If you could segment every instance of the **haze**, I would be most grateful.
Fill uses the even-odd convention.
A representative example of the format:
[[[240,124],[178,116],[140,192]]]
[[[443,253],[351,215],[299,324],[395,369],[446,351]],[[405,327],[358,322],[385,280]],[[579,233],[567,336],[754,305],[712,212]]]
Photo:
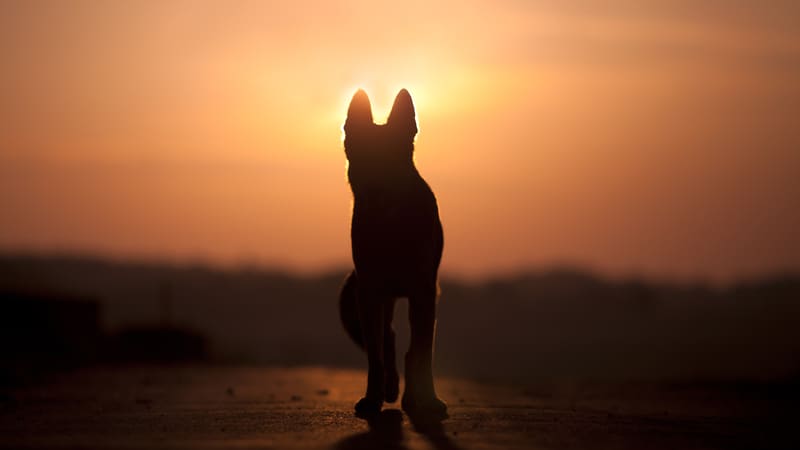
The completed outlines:
[[[114,257],[205,262],[222,265],[257,264],[307,272],[349,265],[350,192],[346,183],[341,128],[350,96],[360,87],[369,92],[377,120],[384,120],[396,92],[404,86],[414,97],[420,130],[416,146],[417,167],[438,195],[445,231],[444,273],[477,278],[556,264],[579,264],[605,273],[724,280],[800,268],[800,131],[800,3],[793,1],[617,1],[609,2],[403,2],[389,7],[380,2],[78,2],[3,2],[0,15],[0,251],[89,253]]]

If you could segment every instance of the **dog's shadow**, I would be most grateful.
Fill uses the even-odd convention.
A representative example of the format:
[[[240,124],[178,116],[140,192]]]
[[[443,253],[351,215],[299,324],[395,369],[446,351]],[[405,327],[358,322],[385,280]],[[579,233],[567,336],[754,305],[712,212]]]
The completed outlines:
[[[378,449],[397,450],[408,450],[404,442],[403,425],[403,413],[397,409],[384,410],[374,418],[367,420],[369,427],[368,431],[356,434],[345,438],[334,445],[333,450],[374,450]],[[415,431],[421,435],[431,443],[436,450],[463,450],[446,435],[443,425],[440,421],[427,420],[420,418],[408,417]]]

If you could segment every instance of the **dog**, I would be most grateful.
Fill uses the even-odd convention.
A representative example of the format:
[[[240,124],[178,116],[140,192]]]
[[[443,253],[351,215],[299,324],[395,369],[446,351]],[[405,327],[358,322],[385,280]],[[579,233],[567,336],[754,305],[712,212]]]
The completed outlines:
[[[345,136],[344,145],[347,162],[347,175],[354,199],[351,228],[352,256],[355,268],[348,276],[341,290],[339,301],[341,319],[345,329],[354,342],[367,353],[368,371],[366,395],[354,406],[358,417],[373,417],[379,413],[384,402],[393,403],[399,396],[399,377],[396,366],[395,334],[391,325],[396,298],[408,298],[411,336],[409,349],[405,356],[405,386],[401,406],[409,417],[447,418],[447,405],[435,395],[432,366],[437,304],[439,294],[438,273],[443,247],[443,231],[435,195],[416,169],[413,158],[414,140],[418,130],[412,98],[405,88],[397,94],[386,125],[374,124],[369,98],[363,90],[358,90],[352,98],[344,127]]]

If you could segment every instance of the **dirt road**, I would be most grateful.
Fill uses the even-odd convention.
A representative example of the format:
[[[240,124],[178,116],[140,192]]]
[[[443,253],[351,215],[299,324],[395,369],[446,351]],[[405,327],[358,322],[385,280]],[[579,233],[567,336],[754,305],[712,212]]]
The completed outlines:
[[[787,392],[785,387],[765,387],[761,385],[590,385],[561,382],[513,388],[445,378],[440,380],[440,395],[450,404],[450,418],[440,424],[415,425],[394,406],[387,407],[379,418],[369,423],[353,416],[352,407],[361,394],[365,377],[361,371],[318,368],[281,369],[198,367],[133,367],[88,369],[60,375],[43,382],[0,392],[0,448],[79,448],[100,449],[151,448],[366,449],[552,449],[577,448],[624,449],[800,448],[790,428],[798,423],[789,413],[798,391]]]

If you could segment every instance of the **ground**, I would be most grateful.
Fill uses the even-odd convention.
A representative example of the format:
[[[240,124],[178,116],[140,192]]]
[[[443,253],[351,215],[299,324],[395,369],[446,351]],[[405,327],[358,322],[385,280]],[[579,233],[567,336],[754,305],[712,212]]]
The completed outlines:
[[[682,384],[541,382],[507,386],[447,378],[438,379],[440,395],[449,403],[450,418],[439,424],[414,424],[394,405],[387,406],[381,416],[369,423],[353,416],[353,404],[359,399],[366,379],[363,371],[321,368],[137,367],[79,369],[0,392],[0,448],[72,448],[105,449],[117,448],[224,449],[240,448],[311,449],[542,449],[587,448],[610,449],[800,448],[790,428],[797,422],[786,414],[797,391],[784,395],[783,388],[752,384]]]

